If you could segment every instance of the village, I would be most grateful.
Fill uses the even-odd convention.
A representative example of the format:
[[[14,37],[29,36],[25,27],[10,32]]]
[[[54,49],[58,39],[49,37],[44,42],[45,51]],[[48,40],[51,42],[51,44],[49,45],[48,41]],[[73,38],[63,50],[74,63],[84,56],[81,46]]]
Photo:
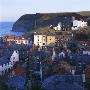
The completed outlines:
[[[0,37],[0,85],[1,90],[56,90],[53,84],[51,83],[54,82],[61,84],[57,86],[58,90],[89,90],[90,88],[90,40],[89,34],[90,30],[88,30],[89,26],[87,22],[81,19],[79,20],[75,19],[75,17],[72,17],[73,22],[71,26],[71,21],[69,24],[69,19],[64,19],[66,20],[64,24],[60,22],[58,22],[57,26],[50,25],[49,27],[43,28],[43,30],[38,32],[39,31],[31,32],[27,34],[20,36],[11,35],[7,35]],[[66,89],[62,89],[64,85],[67,85]],[[42,31],[45,30],[45,32]],[[54,87],[53,88],[53,89],[50,88]]]

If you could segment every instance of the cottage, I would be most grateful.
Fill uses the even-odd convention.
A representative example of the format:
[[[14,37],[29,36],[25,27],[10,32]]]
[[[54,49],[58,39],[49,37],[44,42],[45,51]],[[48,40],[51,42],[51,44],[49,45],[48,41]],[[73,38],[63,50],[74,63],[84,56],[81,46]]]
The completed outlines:
[[[62,52],[59,53],[59,57],[60,59],[65,58],[65,54],[63,50]]]
[[[15,41],[15,35],[6,35],[8,36],[4,36],[3,39],[6,43],[7,42]]]
[[[56,32],[56,37],[55,35],[56,39],[56,44],[58,45],[63,44],[65,47],[67,43],[68,45],[68,40],[69,42],[72,38],[72,33],[68,31],[63,31],[65,32]]]
[[[10,59],[10,61],[14,63],[14,62],[18,62],[19,60],[19,53],[16,49],[11,56]]]
[[[56,27],[52,27],[56,30],[61,30],[62,26],[61,22],[60,21]]]
[[[30,40],[26,37],[22,36],[9,35],[8,36],[4,36],[3,39],[4,42],[8,42],[9,44],[9,45],[13,42],[17,44],[26,44],[24,45],[31,43],[29,44],[33,43],[28,41]]]
[[[90,55],[90,46],[88,47],[86,47],[84,51],[83,49],[83,54],[87,54]]]
[[[38,35],[34,35],[34,44],[37,46],[45,46],[46,44],[46,35],[42,34],[36,34]]]
[[[86,41],[82,40],[84,41],[79,41],[80,45],[86,46],[90,45],[88,41]]]
[[[79,20],[73,20],[73,25],[72,30],[79,30],[77,29],[81,28],[87,27],[87,22]]]
[[[5,74],[5,71],[7,71],[12,68],[15,63],[19,61],[19,52],[15,50],[14,52],[11,51],[5,52],[5,56],[4,54],[3,57],[0,58],[0,74],[1,76],[4,72]]]
[[[52,76],[51,76],[43,80],[41,87],[43,90],[86,90],[86,89],[78,84],[78,82],[80,83],[84,82],[82,80],[82,76],[77,76],[73,75],[75,76],[61,75],[62,76],[58,75],[54,75]],[[72,77],[73,77],[73,78],[72,79]],[[73,83],[74,82],[76,83]]]
[[[55,35],[49,34],[35,34],[34,37],[34,44],[37,46],[44,46],[55,43]]]
[[[47,45],[52,44],[54,44],[56,39],[55,40],[55,35],[47,35]]]
[[[25,44],[25,45],[29,44],[29,42],[28,38],[21,36],[19,36],[15,38],[16,45],[17,44]]]

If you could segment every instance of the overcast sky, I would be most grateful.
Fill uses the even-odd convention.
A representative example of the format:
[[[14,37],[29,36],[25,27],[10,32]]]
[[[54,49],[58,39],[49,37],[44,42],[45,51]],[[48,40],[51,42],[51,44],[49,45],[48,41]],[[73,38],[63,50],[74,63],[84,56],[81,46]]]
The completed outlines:
[[[90,11],[90,0],[0,0],[0,21],[15,21],[21,16],[24,14],[39,13],[45,13],[50,12],[48,13],[59,12],[70,12],[75,11],[73,12],[80,11]]]

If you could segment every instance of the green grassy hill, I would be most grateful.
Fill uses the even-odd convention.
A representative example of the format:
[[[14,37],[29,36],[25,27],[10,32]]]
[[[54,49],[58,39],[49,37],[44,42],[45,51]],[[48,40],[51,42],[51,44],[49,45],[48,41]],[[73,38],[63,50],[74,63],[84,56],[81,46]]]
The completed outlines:
[[[36,30],[38,30],[38,28],[42,28],[49,27],[51,25],[52,25],[56,26],[59,22],[63,22],[65,19],[65,17],[72,19],[72,16],[76,17],[76,20],[78,18],[82,18],[82,17],[86,19],[86,18],[90,17],[90,11],[85,11],[81,12],[70,12],[56,13],[42,13],[30,14],[26,14],[20,17],[13,25],[12,31],[21,32],[26,32],[31,31],[35,29]]]

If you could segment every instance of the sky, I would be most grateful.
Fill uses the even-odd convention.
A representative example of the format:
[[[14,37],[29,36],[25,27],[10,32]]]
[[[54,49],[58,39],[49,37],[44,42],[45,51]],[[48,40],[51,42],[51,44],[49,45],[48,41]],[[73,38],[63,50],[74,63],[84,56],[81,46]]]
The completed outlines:
[[[70,12],[85,11],[90,11],[90,0],[0,0],[0,21],[15,21],[23,15],[25,14],[40,13],[48,13],[63,12]]]

